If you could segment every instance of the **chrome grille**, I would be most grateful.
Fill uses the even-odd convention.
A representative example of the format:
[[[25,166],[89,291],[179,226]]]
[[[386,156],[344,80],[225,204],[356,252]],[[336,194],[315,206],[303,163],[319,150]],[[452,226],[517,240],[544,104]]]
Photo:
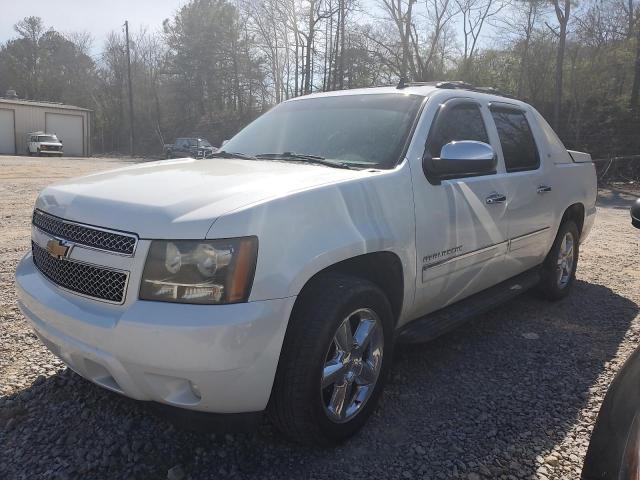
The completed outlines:
[[[91,227],[85,226],[58,218],[35,209],[32,220],[33,225],[46,232],[57,237],[71,241],[78,244],[103,250],[131,256],[134,252],[137,240],[135,236],[127,234],[122,234]]]
[[[70,260],[58,259],[52,256],[43,248],[32,241],[32,251],[34,263],[41,273],[54,283],[70,291],[94,298],[115,303],[122,303],[124,300],[128,274],[126,273]]]

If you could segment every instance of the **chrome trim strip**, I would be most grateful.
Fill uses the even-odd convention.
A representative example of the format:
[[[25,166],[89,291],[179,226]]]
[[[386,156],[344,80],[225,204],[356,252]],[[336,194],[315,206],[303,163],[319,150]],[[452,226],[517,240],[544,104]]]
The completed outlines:
[[[544,228],[506,240],[502,242],[484,247],[449,258],[423,266],[422,270],[424,271],[431,268],[441,266],[455,261],[459,261],[472,256],[484,253],[506,244],[509,252],[511,249],[511,242],[521,240],[549,231],[551,227],[544,227]]]
[[[550,227],[544,227],[544,228],[525,234],[512,238],[508,240],[509,245],[508,246],[508,250],[511,251],[511,246],[512,242],[522,240],[538,235],[547,231],[550,230]]]
[[[73,225],[93,230],[95,230],[130,238],[134,239],[134,246],[131,254],[123,253],[105,249],[85,244],[72,239],[58,236],[44,230],[32,222],[30,224],[41,232],[54,238],[61,240],[65,240],[81,246],[85,248],[121,256],[130,257],[134,257],[138,244],[139,238],[136,234],[114,230],[67,220],[57,216],[48,213],[38,209],[34,209],[34,214],[46,216],[66,224]]]
[[[445,265],[454,261],[459,261],[469,257],[487,252],[493,249],[496,249],[501,246],[508,243],[510,241],[504,241],[499,243],[488,246],[475,250],[458,255],[447,259],[423,266],[422,270],[424,271],[431,268]]]

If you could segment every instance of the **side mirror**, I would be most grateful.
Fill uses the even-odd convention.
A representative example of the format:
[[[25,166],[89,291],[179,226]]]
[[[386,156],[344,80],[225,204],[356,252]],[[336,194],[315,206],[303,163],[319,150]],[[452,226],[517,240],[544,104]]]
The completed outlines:
[[[428,179],[433,183],[438,183],[442,180],[492,174],[496,172],[497,157],[495,151],[490,145],[483,142],[475,141],[466,140],[462,141],[453,141],[444,145],[441,150],[439,158],[433,158],[427,155],[423,159],[423,170]]]
[[[640,229],[640,198],[638,198],[632,206],[630,210],[631,215],[632,219],[632,225],[635,227]]]

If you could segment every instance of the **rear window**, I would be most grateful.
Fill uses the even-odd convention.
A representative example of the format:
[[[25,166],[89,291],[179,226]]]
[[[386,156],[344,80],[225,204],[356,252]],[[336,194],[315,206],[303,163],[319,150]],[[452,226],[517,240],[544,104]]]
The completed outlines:
[[[529,125],[529,124],[523,111],[508,108],[496,107],[492,107],[491,111],[499,136],[502,148],[506,168],[507,172],[514,172],[530,170],[536,170],[539,166],[539,157],[538,150]]]

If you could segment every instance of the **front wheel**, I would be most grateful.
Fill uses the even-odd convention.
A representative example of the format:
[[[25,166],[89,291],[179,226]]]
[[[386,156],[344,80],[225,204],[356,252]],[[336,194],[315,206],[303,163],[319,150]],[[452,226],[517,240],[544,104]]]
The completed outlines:
[[[377,286],[366,280],[341,274],[326,274],[313,281],[298,298],[285,339],[269,409],[270,418],[284,434],[301,443],[325,446],[344,440],[359,430],[374,410],[383,388],[393,354],[393,315],[387,298]]]
[[[541,280],[539,286],[539,290],[546,299],[553,300],[558,300],[566,297],[569,293],[574,282],[579,255],[579,232],[575,222],[568,220],[561,224],[556,237],[555,241],[542,266],[541,273]]]

